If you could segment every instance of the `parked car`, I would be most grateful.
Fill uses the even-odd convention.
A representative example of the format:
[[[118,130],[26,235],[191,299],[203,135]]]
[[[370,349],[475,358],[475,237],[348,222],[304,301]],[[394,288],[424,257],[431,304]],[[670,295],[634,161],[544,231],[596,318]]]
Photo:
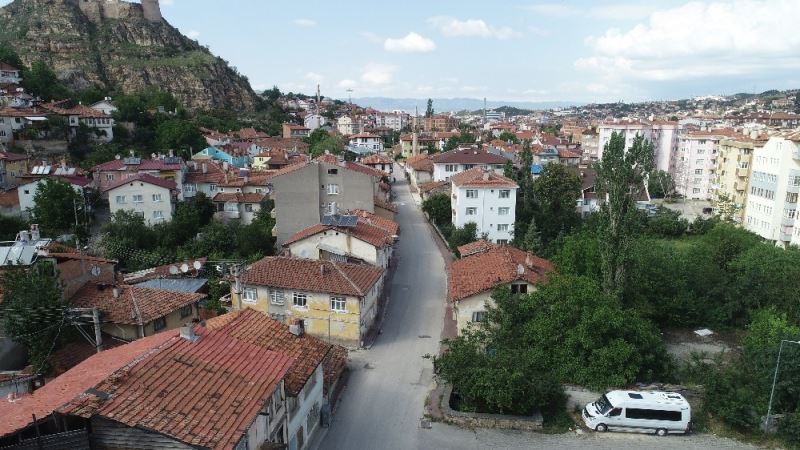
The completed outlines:
[[[649,391],[650,392],[624,391],[617,390],[606,393],[596,401],[587,404],[583,411],[582,416],[586,426],[595,431],[604,432],[609,430],[645,433],[652,432],[661,437],[671,433],[685,434],[691,431],[691,407],[684,397],[678,393]]]

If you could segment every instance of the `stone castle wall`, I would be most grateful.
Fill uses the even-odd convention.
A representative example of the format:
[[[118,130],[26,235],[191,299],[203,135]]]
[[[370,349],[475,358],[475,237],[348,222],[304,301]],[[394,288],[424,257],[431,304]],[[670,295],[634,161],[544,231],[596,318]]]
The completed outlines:
[[[158,0],[142,0],[141,4],[128,2],[123,0],[65,0],[77,5],[90,21],[95,22],[99,22],[104,19],[114,19],[121,20],[139,18],[144,18],[152,22],[160,22],[162,19],[159,2]]]

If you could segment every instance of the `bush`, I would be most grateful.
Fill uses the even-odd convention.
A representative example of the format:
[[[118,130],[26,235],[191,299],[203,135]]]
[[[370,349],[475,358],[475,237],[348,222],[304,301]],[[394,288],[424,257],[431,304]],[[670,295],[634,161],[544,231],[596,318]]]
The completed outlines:
[[[780,423],[778,430],[781,437],[789,444],[796,447],[800,447],[800,413],[793,413],[791,414],[787,414]]]

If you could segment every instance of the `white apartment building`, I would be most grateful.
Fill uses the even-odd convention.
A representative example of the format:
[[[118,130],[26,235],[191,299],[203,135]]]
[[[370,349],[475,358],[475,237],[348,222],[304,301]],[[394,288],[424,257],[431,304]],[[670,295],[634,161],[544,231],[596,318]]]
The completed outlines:
[[[361,128],[359,123],[348,116],[343,116],[337,119],[337,129],[339,133],[345,136],[348,136],[359,133]]]
[[[177,188],[175,181],[158,178],[145,174],[138,174],[131,177],[117,182],[109,186],[105,191],[108,195],[110,212],[113,214],[120,210],[128,210],[143,218],[148,225],[171,221],[174,210],[173,195]]]
[[[800,237],[797,207],[800,190],[800,133],[796,133],[773,137],[762,147],[754,149],[752,160],[752,170],[744,217],[744,228],[784,247],[790,244],[800,245]]]
[[[409,114],[399,112],[397,113],[379,113],[375,115],[375,125],[378,127],[385,127],[397,131],[401,130],[408,125],[409,119]]]
[[[678,143],[678,133],[682,126],[676,122],[666,121],[622,120],[612,122],[603,122],[598,125],[598,136],[597,159],[602,159],[604,149],[614,132],[623,133],[626,138],[625,150],[629,149],[637,135],[641,135],[655,145],[655,163],[658,170],[669,171],[671,156],[677,151]]]
[[[383,140],[380,136],[367,133],[361,133],[351,136],[349,139],[349,146],[359,151],[359,153],[367,153],[371,152],[376,153],[384,152],[384,145]]]
[[[493,171],[476,167],[451,177],[452,189],[452,224],[457,227],[462,227],[471,222],[476,224],[478,238],[485,234],[490,242],[501,244],[509,244],[513,238],[515,219],[515,210],[518,185],[512,180],[498,174]]]
[[[469,147],[454,150],[449,152],[437,154],[432,157],[433,165],[433,181],[447,181],[457,174],[476,168],[492,171],[499,175],[503,174],[505,165],[508,160],[504,157],[476,147]]]
[[[734,135],[733,130],[725,129],[723,130],[699,131],[690,131],[680,134],[678,138],[678,151],[673,154],[670,165],[670,173],[675,183],[677,193],[688,199],[705,200],[713,199],[716,190],[714,184],[716,178],[717,162],[720,141]]]

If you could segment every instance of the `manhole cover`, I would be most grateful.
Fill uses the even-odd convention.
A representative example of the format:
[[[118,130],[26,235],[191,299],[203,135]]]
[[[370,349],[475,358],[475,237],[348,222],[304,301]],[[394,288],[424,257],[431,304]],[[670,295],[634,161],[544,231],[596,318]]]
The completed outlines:
[[[419,335],[418,338],[423,339],[429,339],[432,337],[429,335]]]

